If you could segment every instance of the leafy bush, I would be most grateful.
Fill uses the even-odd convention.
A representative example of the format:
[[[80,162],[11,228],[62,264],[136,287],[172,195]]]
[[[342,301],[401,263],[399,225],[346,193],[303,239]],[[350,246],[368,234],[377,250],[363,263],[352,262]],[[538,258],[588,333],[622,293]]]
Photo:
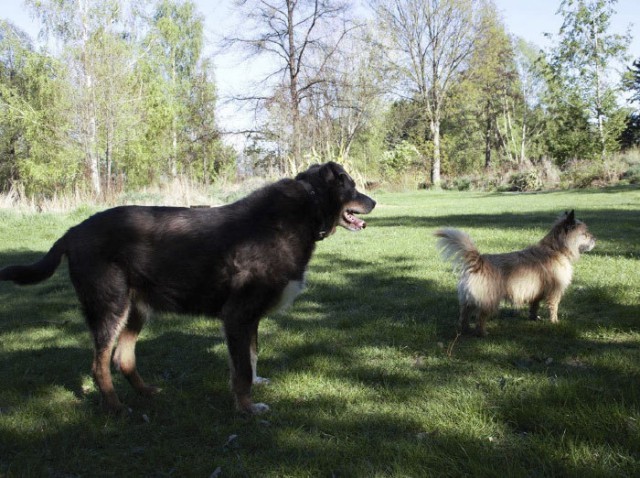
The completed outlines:
[[[629,182],[634,178],[634,171],[637,165],[625,155],[615,155],[603,161],[596,160],[592,161],[573,161],[567,164],[563,172],[563,187],[576,188],[599,187],[617,184],[622,180]]]
[[[538,170],[534,168],[529,168],[529,169],[514,172],[508,179],[508,190],[521,192],[526,191],[536,191],[542,189],[543,183],[541,176]]]
[[[415,145],[407,141],[402,141],[397,144],[393,150],[386,151],[382,154],[381,163],[383,176],[388,179],[392,179],[406,172],[414,165],[420,162],[421,155]]]
[[[586,161],[572,160],[565,165],[562,176],[562,180],[563,186],[570,188],[586,188],[591,186],[595,183],[600,181],[604,176],[604,163],[597,161]]]
[[[626,182],[632,184],[636,184],[640,183],[640,148],[626,150],[627,151],[619,156],[620,160],[625,164],[624,171],[621,175],[621,179]]]
[[[622,178],[627,182],[631,184],[640,184],[640,165],[635,165],[637,166],[633,166],[624,173],[623,174]]]
[[[460,177],[462,178],[457,178],[453,180],[453,189],[455,189],[459,191],[463,191],[470,190],[471,188],[472,182],[471,178],[467,177]]]

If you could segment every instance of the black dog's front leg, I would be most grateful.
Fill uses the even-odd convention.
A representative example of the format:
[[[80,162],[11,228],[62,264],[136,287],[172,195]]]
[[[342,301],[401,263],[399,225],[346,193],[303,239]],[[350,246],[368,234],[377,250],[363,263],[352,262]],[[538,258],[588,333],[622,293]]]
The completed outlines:
[[[225,332],[226,336],[229,355],[229,360],[231,372],[231,388],[234,395],[236,406],[240,411],[252,414],[258,414],[263,413],[269,410],[268,404],[260,403],[253,403],[251,399],[251,388],[255,372],[253,368],[251,352],[252,340],[255,340],[254,335],[257,331],[257,326],[258,318],[248,324],[245,322],[238,323],[232,316],[224,319]]]

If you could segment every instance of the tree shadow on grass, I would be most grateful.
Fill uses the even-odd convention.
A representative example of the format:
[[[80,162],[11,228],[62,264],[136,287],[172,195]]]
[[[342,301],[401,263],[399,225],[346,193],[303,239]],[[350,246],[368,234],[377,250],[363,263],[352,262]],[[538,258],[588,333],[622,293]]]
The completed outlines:
[[[372,217],[368,219],[368,224],[373,228],[416,228],[435,229],[445,227],[452,227],[464,230],[479,228],[490,228],[502,231],[507,230],[529,230],[533,228],[538,228],[542,231],[539,237],[533,237],[526,243],[521,244],[523,248],[540,240],[550,229],[554,221],[562,211],[537,211],[525,213],[471,214],[435,216],[410,216]],[[637,210],[603,209],[576,210],[577,217],[586,223],[598,240],[596,248],[588,254],[599,256],[619,256],[635,258],[640,257],[640,243],[634,239],[640,235],[640,215]],[[481,252],[492,252],[478,244]],[[603,247],[603,242],[608,244]]]
[[[199,318],[170,316],[159,317],[137,345],[142,376],[166,390],[152,401],[137,398],[119,375],[115,384],[124,402],[134,407],[134,419],[112,420],[99,414],[95,390],[86,395],[81,386],[89,371],[91,348],[86,330],[86,348],[36,346],[36,351],[0,350],[8,418],[14,412],[26,421],[37,415],[46,426],[40,432],[7,424],[2,426],[0,468],[25,466],[35,458],[34,471],[83,474],[92,469],[135,474],[210,474],[219,464],[228,475],[341,473],[346,476],[447,474],[458,476],[471,473],[491,475],[497,468],[522,474],[579,474],[591,469],[583,463],[569,458],[571,445],[551,446],[559,440],[590,450],[603,451],[612,442],[613,451],[631,461],[601,466],[604,473],[625,472],[638,461],[633,425],[640,399],[634,367],[624,370],[623,363],[637,357],[637,343],[604,343],[583,338],[585,332],[596,332],[604,323],[588,322],[588,317],[555,327],[551,324],[499,319],[491,323],[489,339],[459,338],[448,357],[446,347],[454,341],[457,306],[455,291],[435,280],[418,278],[413,261],[398,254],[373,263],[324,253],[312,264],[313,283],[290,311],[265,323],[267,351],[258,368],[274,379],[272,389],[256,390],[257,399],[267,396],[274,411],[265,420],[241,418],[234,412],[228,386],[226,355],[217,324],[203,332],[188,333]],[[476,412],[481,419],[503,427],[505,436],[491,439],[452,417],[450,425],[432,429],[427,403],[443,391],[464,385],[480,391],[486,406]],[[13,286],[0,285],[0,300],[10,298],[21,315],[62,294],[65,307],[57,312],[56,322],[75,312],[80,317],[72,287],[61,270],[57,273],[61,289],[34,289],[23,299],[14,298]],[[363,406],[330,389],[311,397],[302,390],[294,397],[278,392],[278,382],[294,381],[297,375],[308,371],[320,373],[331,383],[349,382],[362,394]],[[53,394],[58,386],[74,391],[80,400],[68,404],[80,410],[66,421],[55,417],[61,405],[39,399]],[[631,310],[620,304],[614,306],[624,319],[614,317],[607,325],[632,326]],[[55,334],[80,334],[80,322],[47,328]],[[626,347],[619,366],[599,359],[620,352],[620,347]],[[570,300],[560,305],[571,318],[579,307],[579,301]],[[135,463],[122,464],[122,455],[135,453]],[[594,291],[606,301],[614,301],[605,291]],[[17,333],[29,333],[28,321]],[[604,407],[592,397],[602,394]],[[305,340],[286,340],[287,333]],[[239,436],[225,446],[231,435]],[[565,418],[574,414],[580,421]]]

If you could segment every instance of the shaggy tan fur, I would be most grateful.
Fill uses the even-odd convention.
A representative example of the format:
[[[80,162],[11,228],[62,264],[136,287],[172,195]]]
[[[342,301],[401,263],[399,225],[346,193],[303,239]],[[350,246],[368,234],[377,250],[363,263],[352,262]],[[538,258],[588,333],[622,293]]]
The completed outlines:
[[[519,251],[500,254],[480,254],[470,237],[464,232],[454,229],[437,230],[438,244],[444,258],[452,261],[459,271],[458,295],[460,306],[460,326],[463,333],[469,332],[469,323],[472,316],[477,316],[476,335],[486,336],[486,319],[497,311],[501,301],[505,300],[517,305],[530,304],[529,317],[533,320],[537,319],[540,302],[544,300],[547,305],[551,322],[556,323],[558,305],[564,292],[571,282],[573,271],[572,263],[578,259],[581,253],[592,250],[595,245],[595,239],[584,223],[575,219],[574,210],[563,214],[554,224],[550,232],[538,243]]]

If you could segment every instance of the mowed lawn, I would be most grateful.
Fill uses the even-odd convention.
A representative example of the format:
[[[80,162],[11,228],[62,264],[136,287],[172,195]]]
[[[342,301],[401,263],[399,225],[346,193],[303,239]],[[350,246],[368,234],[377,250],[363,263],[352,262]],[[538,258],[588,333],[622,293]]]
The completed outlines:
[[[363,232],[356,234],[341,230],[319,244],[309,268],[308,288],[289,311],[261,322],[259,374],[271,378],[271,385],[254,389],[254,399],[270,404],[271,413],[249,418],[235,413],[229,389],[226,350],[219,322],[202,317],[158,315],[144,330],[137,349],[140,374],[164,390],[153,400],[138,398],[120,374],[114,374],[120,396],[133,410],[129,418],[103,415],[90,374],[92,346],[64,265],[48,282],[26,288],[0,282],[0,476],[287,477],[570,476],[640,476],[640,190],[632,187],[601,190],[522,194],[459,192],[371,193],[378,202]],[[526,321],[526,310],[506,309],[488,324],[488,338],[456,337],[456,276],[437,254],[433,232],[444,225],[468,231],[482,252],[517,250],[540,239],[560,213],[573,207],[598,238],[597,246],[576,264],[574,281],[559,306],[560,324]],[[23,214],[0,210],[0,266],[37,259],[66,229],[91,214],[87,209],[68,214]]]

